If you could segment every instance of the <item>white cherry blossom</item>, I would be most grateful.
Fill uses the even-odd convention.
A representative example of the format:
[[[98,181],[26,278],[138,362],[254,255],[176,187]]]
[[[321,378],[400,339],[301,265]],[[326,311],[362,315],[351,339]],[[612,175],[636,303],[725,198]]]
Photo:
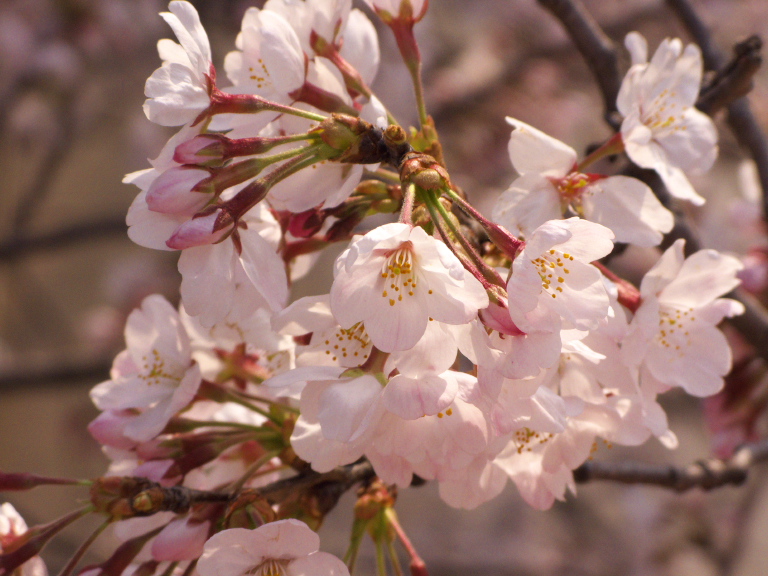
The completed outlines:
[[[603,226],[576,218],[550,221],[537,228],[513,262],[512,273],[507,286],[510,316],[515,324],[525,332],[559,332],[562,327],[590,330],[596,328],[599,321],[607,316],[609,308],[609,299],[602,281],[602,274],[589,263],[610,253],[613,246],[613,233]]]
[[[127,348],[115,358],[111,374],[112,379],[93,387],[91,397],[97,407],[103,410],[118,410],[135,409],[138,413],[123,427],[123,434],[128,438],[138,441],[146,441],[158,435],[173,416],[190,404],[201,382],[200,368],[191,358],[190,342],[177,312],[165,299],[156,294],[145,298],[140,309],[134,310],[128,318],[125,333]]]
[[[273,101],[287,103],[291,100],[289,94],[300,88],[305,81],[305,67],[304,56],[299,39],[290,23],[280,14],[271,10],[262,10],[252,7],[247,10],[243,18],[241,32],[237,35],[236,44],[238,50],[228,53],[225,59],[224,67],[228,77],[235,87],[232,91],[238,93],[257,94]],[[273,115],[261,114],[256,116],[255,121],[273,119]]]
[[[576,151],[561,142],[518,120],[507,118],[507,122],[513,126],[509,147],[510,160],[520,175],[498,199],[493,212],[494,221],[528,239],[535,229],[548,220],[562,218],[564,211],[569,208],[588,220],[604,225],[614,231],[616,242],[626,242],[642,246],[656,246],[673,225],[673,216],[658,200],[648,186],[639,180],[624,176],[603,177],[591,174],[582,174],[575,169],[577,158]]]
[[[180,44],[164,38],[158,42],[158,51],[163,63],[148,79],[145,88],[145,93],[148,98],[144,106],[147,117],[154,122],[166,126],[179,126],[192,121],[204,110],[208,107],[210,100],[212,64],[210,47],[207,35],[200,22],[197,12],[190,2],[176,0],[169,3],[169,12],[160,14],[173,30]]]
[[[624,117],[621,132],[626,152],[636,165],[654,170],[659,174],[671,194],[700,206],[705,201],[693,188],[685,174],[702,174],[711,167],[718,154],[716,127],[709,117],[695,108],[703,72],[701,52],[697,45],[689,44],[684,49],[680,39],[665,39],[659,46],[649,63],[647,42],[638,32],[632,32],[625,38],[625,44],[632,57],[632,66],[623,80],[617,99],[617,108]]]
[[[343,562],[331,554],[319,551],[319,536],[304,523],[293,519],[288,519],[267,523],[253,530],[237,528],[222,531],[214,535],[206,542],[203,554],[197,564],[197,570],[201,576],[305,576],[310,574],[314,576],[349,576],[349,572]]]
[[[197,316],[204,327],[209,328],[230,315],[235,318],[244,319],[260,308],[280,309],[286,304],[288,288],[284,263],[276,251],[279,228],[274,218],[263,204],[259,204],[241,218],[237,231],[237,246],[234,238],[230,237],[218,243],[201,245],[183,250],[178,265],[182,277],[181,292],[186,312],[193,316]]]
[[[322,295],[311,297],[301,298],[276,315],[272,322],[273,328],[280,333],[293,336],[311,335],[309,343],[298,350],[297,366],[341,366],[349,369],[363,364],[369,357],[371,350],[371,342],[362,322],[355,323],[347,329],[341,328],[331,312],[329,295]]]
[[[387,352],[412,348],[424,334],[429,318],[449,324],[463,324],[475,317],[478,311],[488,305],[488,298],[481,284],[463,268],[460,262],[443,243],[429,236],[420,228],[401,223],[380,226],[354,242],[337,260],[335,277],[331,292],[331,309],[342,327],[348,328],[360,321],[364,322],[368,334],[376,347]]]
[[[683,251],[684,240],[678,240],[664,253],[662,257],[643,279],[640,289],[642,301],[630,325],[630,333],[621,345],[624,361],[630,366],[642,366],[650,377],[643,381],[655,380],[665,386],[679,386],[694,396],[707,396],[717,392],[723,387],[723,377],[731,368],[731,350],[725,337],[716,326],[722,319],[742,313],[744,309],[740,303],[720,297],[740,284],[736,274],[743,266],[736,258],[721,254],[713,250],[701,250],[685,259]]]

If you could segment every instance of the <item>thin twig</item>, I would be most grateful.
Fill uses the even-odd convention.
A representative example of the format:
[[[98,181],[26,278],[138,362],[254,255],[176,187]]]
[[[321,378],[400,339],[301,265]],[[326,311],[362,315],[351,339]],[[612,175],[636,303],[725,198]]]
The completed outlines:
[[[613,41],[608,37],[584,7],[579,0],[539,0],[540,4],[554,14],[564,26],[577,48],[581,52],[592,71],[601,91],[604,101],[605,119],[612,127],[617,128],[620,122],[617,116],[616,101],[621,83],[621,75],[619,71],[617,55]]]
[[[674,489],[680,493],[696,487],[707,490],[727,485],[740,485],[746,481],[749,469],[754,464],[768,460],[768,440],[758,443],[745,445],[738,449],[731,458],[724,460],[713,458],[699,461],[682,468],[671,466],[658,466],[626,461],[614,462],[588,461],[574,471],[574,478],[577,483],[584,483],[600,480],[605,480],[629,484],[647,484]]]

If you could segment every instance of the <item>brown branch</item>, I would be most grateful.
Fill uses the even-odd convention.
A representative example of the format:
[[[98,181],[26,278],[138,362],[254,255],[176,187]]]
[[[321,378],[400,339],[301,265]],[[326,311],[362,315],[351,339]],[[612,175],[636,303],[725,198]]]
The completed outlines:
[[[751,110],[747,97],[741,97],[728,105],[728,124],[741,145],[748,149],[757,165],[759,179],[763,193],[763,217],[768,220],[768,142]],[[667,0],[667,3],[683,23],[702,50],[705,67],[710,70],[720,71],[725,67],[725,59],[713,42],[709,30],[694,9],[689,0]]]
[[[355,484],[371,480],[375,475],[372,465],[366,460],[360,462],[336,468],[326,473],[320,473],[312,471],[278,481],[258,489],[258,493],[271,502],[276,503],[286,498],[296,491],[312,491],[319,500],[326,512],[333,508],[341,495],[348,490]]]
[[[616,101],[622,79],[619,69],[617,55],[613,41],[609,38],[585,8],[579,0],[539,0],[540,4],[560,20],[578,49],[582,53],[600,88],[604,102],[604,116],[607,122],[616,130],[620,124],[620,120],[617,115]]]
[[[127,227],[123,216],[112,220],[108,220],[75,224],[69,227],[32,237],[16,236],[0,244],[0,261],[12,260],[31,253],[61,248],[77,243],[96,240],[105,237],[121,235],[126,236]]]
[[[757,36],[752,36],[734,46],[734,55],[731,61],[721,69],[714,76],[701,90],[696,106],[701,111],[711,116],[740,98],[747,95],[753,87],[753,78],[763,62],[760,53],[762,46],[762,40]]]
[[[671,466],[657,466],[634,462],[615,462],[588,461],[574,471],[574,478],[577,483],[585,483],[600,480],[604,480],[629,484],[646,484],[669,488],[681,492],[698,487],[706,491],[726,485],[740,485],[746,481],[749,469],[754,464],[768,460],[768,440],[758,443],[745,445],[738,449],[731,458],[724,460],[713,458],[699,461],[682,468]]]

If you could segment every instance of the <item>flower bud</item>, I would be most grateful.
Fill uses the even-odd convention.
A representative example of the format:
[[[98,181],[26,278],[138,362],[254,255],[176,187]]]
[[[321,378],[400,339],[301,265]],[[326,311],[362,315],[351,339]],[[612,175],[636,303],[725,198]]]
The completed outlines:
[[[290,215],[288,226],[288,230],[290,234],[297,238],[308,238],[312,236],[320,230],[328,215],[327,211],[318,210],[316,207],[307,211]]]
[[[228,235],[234,228],[234,222],[229,212],[217,208],[215,211],[209,214],[195,217],[181,224],[166,242],[168,248],[181,250],[193,247],[217,243]]]
[[[203,185],[201,190],[198,185],[210,177],[210,173],[208,171],[192,167],[183,166],[170,169],[164,172],[153,181],[146,194],[146,202],[151,211],[160,213],[169,214],[187,215],[191,216],[201,209],[211,200],[213,189]]]
[[[220,166],[224,162],[226,150],[226,141],[228,140],[225,136],[218,134],[201,134],[189,140],[188,140],[176,147],[173,160],[180,164],[190,164],[202,166]]]

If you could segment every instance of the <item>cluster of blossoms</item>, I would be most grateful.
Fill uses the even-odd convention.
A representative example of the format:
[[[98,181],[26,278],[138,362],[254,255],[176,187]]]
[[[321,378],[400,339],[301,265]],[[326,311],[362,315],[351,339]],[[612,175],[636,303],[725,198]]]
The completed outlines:
[[[717,393],[731,364],[730,348],[717,323],[742,311],[740,303],[721,297],[737,285],[738,260],[706,249],[685,258],[683,241],[672,243],[636,289],[596,262],[612,253],[615,241],[653,248],[673,226],[673,216],[641,180],[586,171],[597,159],[624,151],[635,164],[656,170],[674,197],[702,204],[685,175],[708,170],[718,151],[713,121],[693,108],[703,73],[699,48],[667,39],[648,62],[645,41],[634,32],[626,40],[633,59],[616,103],[624,118],[620,133],[580,162],[574,149],[511,117],[510,159],[519,176],[499,198],[490,219],[479,213],[449,180],[432,120],[420,111],[421,129],[408,136],[369,88],[380,61],[374,24],[348,0],[268,0],[263,9],[249,8],[224,70],[231,85],[220,89],[206,34],[191,3],[175,0],[163,16],[180,41],[160,40],[161,67],[147,80],[145,112],[151,121],[179,128],[149,169],[125,177],[141,190],[128,213],[129,237],[145,247],[180,251],[181,309],[152,295],[127,319],[126,350],[115,359],[111,379],[93,388],[92,399],[103,412],[89,427],[111,460],[110,476],[144,478],[157,485],[242,495],[235,503],[200,502],[182,514],[170,509],[143,519],[113,512],[121,538],[138,545],[128,560],[142,575],[168,570],[166,563],[188,562],[203,576],[346,574],[344,563],[318,550],[317,536],[299,519],[316,527],[324,512],[296,498],[267,497],[258,490],[296,472],[325,472],[366,459],[383,485],[408,487],[416,477],[436,481],[445,502],[469,509],[495,497],[510,479],[528,503],[543,510],[575,489],[573,473],[597,448],[598,442],[637,445],[654,436],[670,448],[678,443],[657,397],[676,386],[697,397]],[[366,1],[392,29],[415,83],[421,108],[418,50],[411,31],[426,9],[426,1]],[[328,244],[348,243],[336,261],[330,293],[288,301],[289,288]],[[373,213],[400,214],[397,219],[357,236],[360,222]],[[91,568],[93,575],[115,572],[108,564]]]

